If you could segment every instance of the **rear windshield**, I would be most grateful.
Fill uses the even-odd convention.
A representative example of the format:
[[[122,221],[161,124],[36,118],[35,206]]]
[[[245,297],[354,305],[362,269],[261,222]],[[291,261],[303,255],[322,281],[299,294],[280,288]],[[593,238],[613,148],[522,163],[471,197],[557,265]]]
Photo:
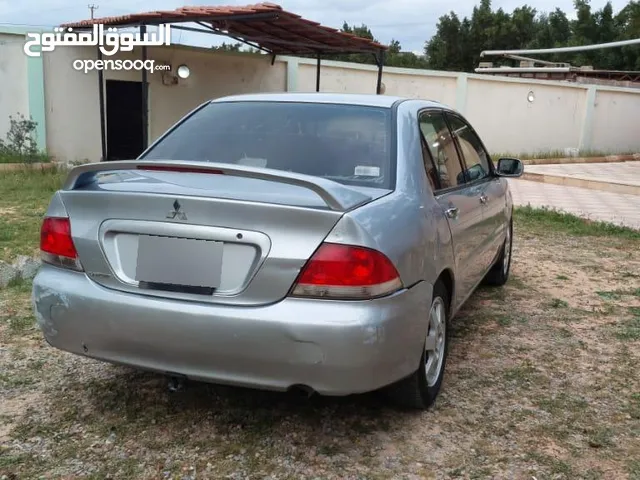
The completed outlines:
[[[148,160],[182,160],[225,163],[274,169],[322,177],[346,184],[383,188],[391,188],[391,109],[377,107],[329,104],[281,102],[230,102],[226,103],[210,103],[185,120],[141,158]]]

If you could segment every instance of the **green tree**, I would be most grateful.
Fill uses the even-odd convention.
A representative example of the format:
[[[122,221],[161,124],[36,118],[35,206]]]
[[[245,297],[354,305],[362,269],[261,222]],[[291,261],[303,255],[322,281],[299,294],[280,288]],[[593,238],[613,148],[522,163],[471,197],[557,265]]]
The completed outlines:
[[[540,14],[537,19],[537,23],[536,34],[529,47],[541,49],[559,47],[568,45],[569,40],[571,36],[571,29],[569,20],[564,12],[557,8],[549,14],[544,13]],[[543,58],[550,61],[563,62],[568,62],[567,56],[557,55],[546,56]]]
[[[572,31],[572,35],[569,43],[576,46],[593,44],[597,43],[598,35],[598,27],[595,16],[592,13],[589,0],[574,0],[574,4],[577,18],[571,22]],[[595,58],[602,52],[596,51],[584,51],[571,56],[572,63],[580,65],[593,65]]]
[[[426,68],[427,64],[424,58],[416,55],[412,52],[402,52],[400,41],[392,39],[385,54],[384,65],[409,68]],[[336,54],[323,56],[323,58],[331,60],[369,64],[376,64],[376,58],[373,53],[342,54]],[[342,27],[341,31],[347,33],[378,42],[370,29],[367,25],[363,24],[359,26],[352,26],[345,22]]]
[[[491,0],[481,0],[479,5],[474,8],[471,18],[469,39],[470,45],[475,47],[472,55],[474,65],[478,63],[480,51],[488,49],[492,49],[494,39],[492,34],[495,29],[494,24],[495,15],[491,10]]]
[[[594,15],[597,27],[597,43],[605,43],[615,41],[617,37],[616,27],[611,3],[607,2],[605,6]],[[599,68],[608,69],[614,69],[618,68],[622,65],[621,58],[621,53],[619,49],[605,49],[599,52],[595,50],[593,59]]]
[[[466,62],[471,59],[465,59],[464,52],[465,45],[469,37],[469,31],[463,33],[461,23],[457,15],[454,12],[441,16],[437,25],[437,32],[427,43],[425,47],[425,54],[429,68],[440,70],[447,70],[452,71],[468,69]],[[465,28],[469,28],[468,21]],[[464,42],[462,36],[466,37]]]
[[[513,42],[513,38],[516,33],[514,30],[514,25],[509,14],[500,8],[495,12],[490,33],[490,37],[491,41],[490,48],[495,49],[507,49]]]
[[[373,35],[371,31],[365,24],[361,24],[359,27],[355,26],[351,27],[348,23],[344,22],[343,26],[341,30],[343,32],[352,34],[361,38],[366,38],[371,40],[375,40]]]
[[[640,38],[640,0],[632,0],[616,15],[610,2],[598,11],[593,11],[589,0],[574,0],[575,20],[569,20],[567,14],[558,8],[550,12],[539,12],[534,8],[525,4],[509,13],[500,8],[494,11],[489,0],[480,0],[479,4],[475,6],[470,17],[460,18],[456,13],[451,12],[440,17],[436,26],[436,33],[424,44],[424,57],[410,52],[403,52],[399,41],[392,38],[385,56],[385,65],[409,68],[427,68],[440,70],[473,72],[478,65],[482,50],[507,50],[577,46]],[[569,54],[543,55],[536,58],[558,62],[567,62],[577,66],[588,65],[602,69],[640,70],[640,48],[636,45],[612,49],[602,49]],[[335,54],[322,58],[350,62],[376,64],[376,59],[373,54]],[[345,22],[341,30],[346,33],[377,41],[371,29],[366,24],[352,25]],[[490,58],[496,64],[512,64],[512,60]],[[224,45],[219,49],[236,51],[237,45]]]
[[[640,38],[640,1],[631,1],[615,16],[614,21],[616,30],[618,34],[617,40],[627,40]],[[640,47],[636,45],[621,47],[619,53],[619,60],[620,64],[619,68],[631,70],[640,71]]]
[[[570,21],[566,13],[558,8],[549,13],[541,12],[526,4],[508,13],[501,9],[492,10],[490,0],[482,0],[474,9],[470,18],[461,19],[453,12],[441,17],[438,22],[435,35],[425,43],[425,53],[429,69],[474,71],[480,60],[479,54],[484,50],[510,50],[534,48],[549,48],[565,46],[580,46],[636,38],[640,38],[640,0],[632,0],[615,16],[611,2],[594,12],[588,0],[574,0],[575,20]],[[535,57],[558,62],[567,62],[577,66],[588,65],[603,69],[640,70],[640,53],[637,45],[620,48],[592,50],[570,54],[557,54]],[[491,58],[494,63],[513,63],[509,60]]]
[[[427,63],[425,57],[419,56],[412,52],[403,52],[401,48],[401,43],[393,38],[389,44],[389,49],[386,51],[384,65],[386,66],[390,66],[406,68],[427,68]]]
[[[537,10],[525,4],[523,7],[516,8],[510,16],[511,24],[511,36],[508,41],[512,45],[530,45],[535,38],[538,31],[539,25],[536,19]],[[508,23],[509,19],[509,15],[506,15],[505,23]]]
[[[237,52],[241,51],[243,47],[243,43],[237,43],[231,44],[233,43],[226,44],[228,43],[224,42],[221,45],[212,47],[213,50],[223,51],[230,52]]]

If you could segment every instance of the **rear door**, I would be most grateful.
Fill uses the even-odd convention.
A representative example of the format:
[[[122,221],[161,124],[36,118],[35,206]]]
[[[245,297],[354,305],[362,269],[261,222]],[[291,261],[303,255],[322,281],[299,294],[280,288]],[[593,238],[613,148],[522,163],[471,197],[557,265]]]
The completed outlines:
[[[465,169],[465,177],[470,187],[479,192],[483,215],[483,221],[480,238],[484,270],[488,269],[501,248],[504,235],[506,200],[506,182],[493,174],[493,166],[490,158],[479,137],[470,125],[458,115],[447,113],[446,115],[459,150]]]
[[[453,240],[458,292],[460,301],[467,297],[480,279],[483,266],[480,256],[481,251],[482,207],[480,200],[481,191],[475,186],[466,183],[465,175],[454,140],[449,129],[443,112],[438,110],[424,110],[419,115],[419,126],[432,163],[430,181],[437,184],[435,195],[448,220]],[[438,178],[432,179],[434,172]]]

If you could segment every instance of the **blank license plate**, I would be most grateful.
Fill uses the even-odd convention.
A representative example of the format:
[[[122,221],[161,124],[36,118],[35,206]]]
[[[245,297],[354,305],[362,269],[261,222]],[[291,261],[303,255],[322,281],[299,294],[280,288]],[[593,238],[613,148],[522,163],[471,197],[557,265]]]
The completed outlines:
[[[136,272],[136,280],[141,282],[198,287],[218,288],[221,281],[223,242],[191,239],[140,235],[139,239]]]

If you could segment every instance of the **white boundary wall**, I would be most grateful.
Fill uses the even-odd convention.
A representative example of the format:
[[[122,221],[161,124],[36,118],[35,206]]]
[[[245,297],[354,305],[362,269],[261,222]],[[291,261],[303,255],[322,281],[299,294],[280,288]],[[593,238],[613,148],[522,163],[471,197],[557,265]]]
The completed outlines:
[[[571,149],[609,153],[640,152],[640,89],[634,89],[461,73],[393,68],[384,68],[383,78],[386,94],[439,101],[460,111],[476,128],[492,153],[530,154]],[[87,74],[72,69],[74,59],[96,59],[96,50],[88,47],[60,47],[42,56],[42,78],[34,80],[38,69],[30,71],[19,47],[24,35],[4,34],[0,38],[0,138],[5,136],[9,115],[21,112],[26,114],[36,112],[35,118],[43,118],[41,130],[46,138],[47,152],[61,160],[100,160],[100,137],[98,76],[96,70]],[[315,92],[316,60],[278,56],[272,66],[270,56],[213,52],[208,49],[176,46],[149,48],[149,58],[176,66],[183,63],[189,65],[192,73],[189,79],[174,86],[163,85],[160,72],[149,73],[149,138],[152,142],[184,114],[208,99],[237,93],[290,91]],[[321,72],[321,92],[375,93],[377,70],[376,66],[323,61]],[[105,71],[105,79],[142,80],[139,71],[122,72]],[[109,58],[139,58],[139,51]],[[527,100],[532,91],[534,102]]]
[[[386,94],[436,100],[456,109],[468,118],[481,135],[492,152],[500,153],[529,154],[570,149],[586,151],[601,151],[607,153],[640,152],[640,89],[577,84],[568,82],[550,81],[449,72],[394,68],[384,68],[383,79]],[[321,91],[375,93],[377,68],[373,66],[324,61],[321,73]],[[297,59],[298,82],[292,89],[298,91],[315,91],[315,64],[313,60]],[[534,102],[528,100],[529,92],[533,92]]]

